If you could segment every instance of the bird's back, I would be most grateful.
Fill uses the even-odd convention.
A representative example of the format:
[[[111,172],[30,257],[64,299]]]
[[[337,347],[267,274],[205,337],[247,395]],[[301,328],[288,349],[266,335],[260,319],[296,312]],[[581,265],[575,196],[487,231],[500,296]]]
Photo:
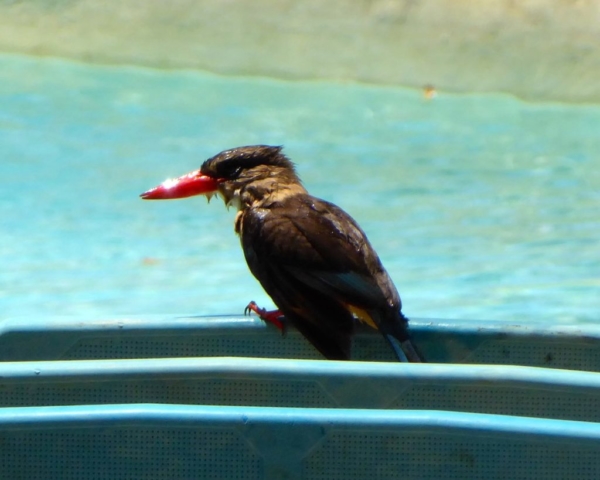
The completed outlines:
[[[249,267],[282,312],[327,358],[350,358],[350,342],[356,318],[378,329],[393,330],[399,334],[406,331],[406,319],[402,316],[400,296],[363,231],[347,212],[332,204],[303,193],[286,197],[279,201],[265,202],[261,207],[248,209],[243,213],[240,232],[242,244]]]

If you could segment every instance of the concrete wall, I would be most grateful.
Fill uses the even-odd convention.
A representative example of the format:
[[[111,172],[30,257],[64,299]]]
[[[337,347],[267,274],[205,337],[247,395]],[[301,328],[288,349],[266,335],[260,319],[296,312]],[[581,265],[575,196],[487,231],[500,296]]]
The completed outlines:
[[[600,2],[593,0],[119,0],[0,0],[0,51],[65,57],[86,61],[115,64],[124,63],[164,68],[199,68],[227,74],[251,74],[290,78],[344,79],[419,87],[433,83],[439,90],[479,92],[494,91],[508,92],[531,100],[600,101]]]

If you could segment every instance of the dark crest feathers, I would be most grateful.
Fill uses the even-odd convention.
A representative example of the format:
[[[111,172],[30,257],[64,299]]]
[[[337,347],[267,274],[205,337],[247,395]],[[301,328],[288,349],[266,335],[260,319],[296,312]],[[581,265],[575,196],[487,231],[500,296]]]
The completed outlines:
[[[283,146],[253,145],[255,146],[245,146],[223,151],[205,161],[201,167],[201,172],[208,175],[226,178],[230,178],[237,175],[242,170],[251,168],[261,165],[279,166],[290,170],[295,173],[294,165],[282,152]]]

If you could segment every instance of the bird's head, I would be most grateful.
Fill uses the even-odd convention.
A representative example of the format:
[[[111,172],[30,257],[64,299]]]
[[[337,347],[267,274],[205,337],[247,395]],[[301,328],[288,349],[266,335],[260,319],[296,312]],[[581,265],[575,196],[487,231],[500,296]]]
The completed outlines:
[[[181,198],[204,194],[209,198],[218,192],[228,206],[233,204],[240,208],[255,201],[259,201],[279,191],[287,189],[303,189],[292,162],[282,152],[282,147],[276,146],[257,145],[240,147],[224,151],[206,160],[199,169],[175,179],[170,179],[140,195],[144,199],[170,199]]]

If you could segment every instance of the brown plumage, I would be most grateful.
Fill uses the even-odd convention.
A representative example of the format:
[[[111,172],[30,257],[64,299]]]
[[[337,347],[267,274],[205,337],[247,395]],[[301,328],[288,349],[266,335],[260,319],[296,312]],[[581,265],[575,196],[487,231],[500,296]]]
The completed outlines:
[[[422,360],[409,339],[407,318],[401,313],[401,301],[395,286],[361,228],[347,213],[333,204],[311,196],[303,186],[295,171],[294,165],[282,152],[280,147],[257,145],[227,150],[205,161],[196,175],[211,183],[209,189],[203,187],[197,193],[210,193],[217,189],[227,204],[238,208],[235,224],[249,268],[283,314],[324,356],[330,359],[349,359],[351,355],[351,339],[357,319],[379,330],[389,342],[400,360],[417,362]],[[155,194],[156,189],[146,193],[144,198],[167,198]],[[182,196],[170,192],[168,198]]]

